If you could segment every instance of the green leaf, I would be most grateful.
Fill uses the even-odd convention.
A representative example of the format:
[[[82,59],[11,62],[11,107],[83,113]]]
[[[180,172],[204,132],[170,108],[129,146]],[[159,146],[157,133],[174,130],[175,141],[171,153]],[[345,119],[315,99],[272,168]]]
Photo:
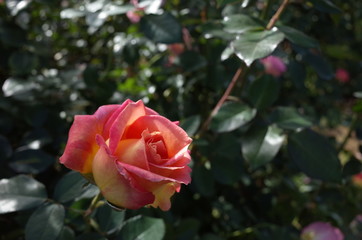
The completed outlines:
[[[230,33],[225,31],[224,28],[224,26],[219,22],[207,22],[199,26],[201,32],[203,33],[205,38],[208,39],[215,37],[223,39],[229,41],[233,40],[235,38],[235,34]]]
[[[340,161],[338,159],[336,150],[334,149],[324,137],[309,129],[305,129],[305,130],[291,134],[288,140],[288,151],[292,159],[296,164],[299,168],[302,171],[310,177],[326,181],[336,182],[340,182],[342,174]]]
[[[18,25],[5,23],[5,21],[1,21],[0,24],[0,39],[4,44],[5,46],[24,47],[24,46],[27,42],[27,32],[19,27]]]
[[[189,136],[194,136],[196,133],[201,123],[201,116],[199,115],[194,115],[187,118],[182,121],[181,120],[180,126],[186,131]]]
[[[144,240],[162,240],[165,234],[165,225],[163,220],[161,219],[146,217],[139,215],[127,220],[120,233],[121,240],[137,240],[135,239]]]
[[[55,188],[54,195],[54,199],[62,203],[65,203],[72,200],[81,198],[84,194],[92,188],[95,186],[89,183],[81,174],[77,172],[71,171],[62,177],[58,182]]]
[[[13,152],[12,147],[7,138],[1,135],[0,136],[0,162],[5,160],[9,158],[12,154]]]
[[[236,14],[234,15],[227,16],[223,19],[224,29],[226,31],[232,33],[236,33],[241,34],[248,31],[252,31],[259,30],[263,29],[263,25],[256,20],[255,20],[248,15],[240,14]]]
[[[302,128],[310,127],[312,124],[312,122],[300,114],[297,110],[297,109],[290,107],[278,107],[272,112],[271,117],[271,121],[275,123],[280,127],[284,129],[294,130]]]
[[[335,14],[339,14],[343,12],[343,11],[334,4],[333,3],[332,1],[328,0],[310,0],[314,5],[316,9],[318,9],[320,11]]]
[[[279,96],[280,88],[280,81],[277,79],[273,77],[266,75],[264,75],[264,76],[253,81],[250,86],[248,90],[248,98],[258,110],[265,109],[270,106],[276,101]]]
[[[90,233],[84,233],[78,236],[77,236],[76,240],[108,240],[107,238],[98,233],[92,232]]]
[[[219,7],[227,4],[230,4],[245,1],[243,0],[217,0],[218,5]]]
[[[253,63],[254,60],[258,59],[263,58],[271,54],[276,48],[280,42],[284,39],[284,35],[282,32],[275,30],[263,30],[265,31],[253,32],[247,32],[237,37],[231,44],[237,56],[242,60],[249,66]]]
[[[186,73],[187,72],[191,72],[197,70],[206,66],[207,64],[207,60],[200,54],[195,51],[186,51],[179,55],[179,57],[180,65]]]
[[[26,101],[33,100],[34,98],[33,94],[35,90],[39,89],[39,85],[36,83],[32,81],[27,81],[15,78],[9,77],[11,78],[6,79],[2,87],[3,92],[6,97],[12,97],[18,100]]]
[[[251,108],[246,105],[240,103],[234,102],[229,102],[231,103],[226,103],[222,105],[222,106],[218,112],[213,118],[211,122],[210,128],[216,132],[229,132],[234,130],[248,123],[254,118],[256,114],[256,110]]]
[[[53,240],[57,239],[61,232],[63,228],[65,215],[65,211],[63,206],[59,204],[49,204],[40,207],[31,215],[25,227],[25,240]]]
[[[38,63],[38,59],[35,55],[25,51],[19,51],[12,53],[9,60],[9,64],[14,74],[19,75],[23,75],[30,74],[30,73],[33,69],[37,67]]]
[[[206,167],[200,164],[198,164],[193,167],[192,176],[192,180],[193,178],[192,184],[195,185],[199,193],[204,196],[211,196],[215,194],[214,181],[214,179],[211,171],[205,168]]]
[[[55,162],[55,158],[41,150],[28,149],[15,152],[12,160],[9,164],[9,165],[15,172],[36,174],[40,173],[44,171]]]
[[[304,84],[306,77],[307,74],[306,73],[305,66],[299,62],[295,61],[290,61],[288,65],[288,72],[293,83],[297,90],[302,91],[306,91],[306,88]]]
[[[125,217],[125,211],[117,211],[113,210],[110,206],[106,205],[102,205],[101,207],[97,208],[97,211],[95,217],[96,220],[99,225],[100,230],[108,234],[111,234],[118,230],[122,227],[123,221]]]
[[[43,203],[47,199],[47,195],[46,190],[44,185],[30,177],[23,175],[19,175],[9,179],[4,179],[0,180],[0,214],[18,211],[27,209],[32,208],[38,206]]]
[[[320,53],[312,51],[307,50],[307,49],[295,46],[296,47],[293,47],[297,52],[301,54],[302,58],[302,60],[310,65],[316,72],[320,78],[328,80],[333,78],[334,76],[334,71],[330,64]]]
[[[255,127],[246,133],[242,140],[242,152],[244,157],[246,161],[248,161],[251,168],[253,170],[267,163],[273,159],[279,151],[284,141],[285,137],[281,129],[273,125],[266,127]]]
[[[211,142],[206,151],[208,154],[207,156],[210,160],[211,167],[211,171],[215,180],[223,184],[232,185],[239,180],[243,172],[243,163],[240,150],[240,140],[231,133],[227,134],[219,134],[215,140]],[[204,183],[209,185],[211,183]]]
[[[153,15],[153,14],[142,17],[140,24],[141,30],[145,35],[148,38],[157,43],[163,43],[167,44],[178,43],[182,42],[182,28],[178,21],[172,14],[166,12],[160,15]]]
[[[72,19],[81,17],[85,16],[87,12],[85,11],[78,10],[78,9],[69,8],[67,9],[63,9],[60,13],[60,17],[63,19]]]
[[[296,29],[290,27],[284,26],[278,26],[278,29],[285,34],[285,36],[288,40],[294,44],[304,47],[309,48],[319,48],[319,43],[314,39],[308,36],[302,32]]]
[[[75,235],[74,231],[71,228],[67,226],[63,226],[63,227],[57,239],[58,240],[75,240]]]

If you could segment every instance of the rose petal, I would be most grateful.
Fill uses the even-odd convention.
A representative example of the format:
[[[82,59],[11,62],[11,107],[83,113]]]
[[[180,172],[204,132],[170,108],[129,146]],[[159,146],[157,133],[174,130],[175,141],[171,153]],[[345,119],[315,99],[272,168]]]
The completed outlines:
[[[111,152],[115,151],[122,137],[125,132],[127,127],[131,125],[134,121],[143,116],[147,113],[146,112],[144,105],[142,101],[138,101],[135,103],[131,102],[126,106],[122,112],[120,112],[116,119],[114,121],[109,131],[110,131],[110,138],[109,145]]]
[[[101,107],[96,111],[94,115],[81,115],[75,116],[74,121],[70,129],[68,141],[65,148],[64,153],[60,158],[60,162],[69,168],[80,172],[85,174],[91,172],[92,168],[92,160],[99,148],[96,143],[95,138],[97,134],[102,134],[103,128],[104,123],[113,112],[117,109],[118,105],[107,105]]]
[[[163,170],[163,171],[167,172],[168,176],[163,176],[156,173],[153,173],[152,170],[150,171],[145,170],[141,168],[121,162],[117,161],[117,165],[119,165],[130,173],[135,175],[142,179],[152,182],[157,182],[166,181],[177,182],[187,184],[191,181],[190,173],[191,169],[187,166],[186,165],[184,169],[173,170],[171,173],[170,170]],[[160,173],[162,172],[159,168],[158,170]]]
[[[182,168],[172,168],[174,169],[168,168],[164,168],[156,166],[150,165],[150,171],[155,174],[166,177],[174,179],[178,182],[185,183],[183,184],[187,184],[191,182],[191,176],[190,178],[191,169],[189,166],[185,166]]]
[[[183,148],[171,158],[166,161],[162,164],[159,164],[159,166],[170,166],[175,167],[180,166],[184,166],[190,163],[191,159],[191,157],[189,153],[188,148],[189,145],[187,145]]]
[[[115,157],[108,154],[105,146],[102,146],[97,153],[94,159],[93,164],[93,174],[95,181],[97,185],[100,189],[104,197],[111,203],[116,206],[131,209],[137,209],[142,207],[145,205],[153,203],[155,198],[152,193],[148,192],[142,192],[135,188],[131,186],[129,180],[119,173],[117,169]]]
[[[180,187],[180,184],[174,183],[166,183],[168,184],[163,184],[159,187],[154,190],[153,193],[155,196],[155,200],[152,204],[153,207],[160,207],[161,210],[166,211],[170,209],[171,205],[170,199],[173,194],[175,193],[176,189]]]
[[[186,132],[181,128],[167,119],[167,118],[160,116],[149,115],[143,116],[138,118],[130,127],[130,132],[126,137],[136,138],[141,135],[143,131],[147,129],[150,133],[155,132],[160,132],[162,136],[166,146],[169,157],[173,156],[186,146],[190,144],[192,140],[188,136]]]
[[[147,170],[149,170],[145,145],[144,139],[124,139],[126,140],[121,140],[114,154],[118,159],[118,161],[141,168]]]
[[[105,123],[103,132],[103,136],[108,136],[104,138],[108,139],[109,137],[109,131],[112,126],[114,122],[122,111],[131,103],[133,103],[134,102],[128,99],[127,99],[120,105],[115,105],[118,106],[117,108],[108,119]]]

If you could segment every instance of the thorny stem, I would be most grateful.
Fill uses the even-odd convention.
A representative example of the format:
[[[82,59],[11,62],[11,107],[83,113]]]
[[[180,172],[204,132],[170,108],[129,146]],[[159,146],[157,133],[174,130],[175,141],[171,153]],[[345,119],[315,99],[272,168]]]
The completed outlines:
[[[289,0],[283,0],[282,4],[280,6],[276,12],[272,17],[266,27],[267,30],[271,30],[275,24],[276,22],[280,17],[282,13],[286,7],[289,2]]]
[[[200,130],[199,134],[200,134],[205,131],[208,127],[213,117],[216,115],[223,104],[229,96],[231,92],[236,84],[237,81],[242,78],[243,72],[245,72],[244,66],[243,65],[238,68],[229,85],[223,95],[218,102],[204,123]],[[282,4],[280,6],[276,12],[272,17],[266,27],[267,31],[268,30],[272,29],[276,22],[279,18],[289,2],[289,0],[283,0]]]
[[[221,107],[222,105],[228,97],[229,96],[237,81],[241,78],[243,70],[243,66],[239,67],[232,79],[229,85],[223,95],[220,99],[203,125],[201,129],[201,132],[205,131],[209,125],[211,121],[212,117],[214,117],[217,113]]]

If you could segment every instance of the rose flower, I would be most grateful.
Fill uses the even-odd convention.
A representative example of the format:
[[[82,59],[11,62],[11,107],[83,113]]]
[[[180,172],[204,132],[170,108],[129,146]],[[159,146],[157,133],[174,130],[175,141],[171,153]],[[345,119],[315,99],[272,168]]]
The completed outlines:
[[[60,162],[71,169],[79,172],[99,187],[105,199],[110,203],[120,208],[137,209],[147,205],[160,208],[165,211],[171,207],[170,198],[175,192],[179,192],[182,184],[188,184],[191,180],[190,175],[191,169],[187,165],[191,159],[188,148],[192,140],[188,136],[184,130],[175,123],[160,115],[151,109],[145,107],[142,101],[133,102],[127,99],[122,105],[108,105],[102,106],[92,115],[79,115],[75,116],[74,122],[70,129],[68,141],[64,153],[60,158]]]
[[[340,229],[333,226],[329,223],[325,222],[314,222],[308,225],[309,226],[304,227],[301,233],[301,239],[304,240],[343,240],[344,236]]]

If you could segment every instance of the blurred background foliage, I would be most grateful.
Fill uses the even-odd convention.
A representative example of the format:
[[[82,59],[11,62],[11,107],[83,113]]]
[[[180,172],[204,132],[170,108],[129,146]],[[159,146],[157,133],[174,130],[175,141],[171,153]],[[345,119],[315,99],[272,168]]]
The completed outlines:
[[[2,0],[0,6],[0,139],[0,240],[25,239],[47,240],[96,239],[195,239],[208,240],[231,239],[298,239],[302,228],[313,221],[325,221],[341,229],[347,239],[361,239],[361,228],[352,223],[356,216],[362,213],[361,165],[362,57],[362,2],[353,0],[290,0],[277,22],[269,28],[268,23],[283,2],[275,0],[142,0],[138,1],[107,0],[83,1],[61,0]],[[100,105],[123,102],[127,98],[134,100],[142,99],[147,105],[172,120],[181,120],[181,125],[194,139],[192,147],[192,183],[173,197],[172,209],[168,212],[146,208],[135,211],[116,212],[104,204],[88,214],[87,209],[98,190],[76,173],[70,172],[57,162],[65,145],[70,124],[75,114],[92,114]],[[271,74],[261,59],[270,55],[278,57],[286,68],[278,74]],[[210,115],[237,72],[241,72],[233,89],[217,113]]]

